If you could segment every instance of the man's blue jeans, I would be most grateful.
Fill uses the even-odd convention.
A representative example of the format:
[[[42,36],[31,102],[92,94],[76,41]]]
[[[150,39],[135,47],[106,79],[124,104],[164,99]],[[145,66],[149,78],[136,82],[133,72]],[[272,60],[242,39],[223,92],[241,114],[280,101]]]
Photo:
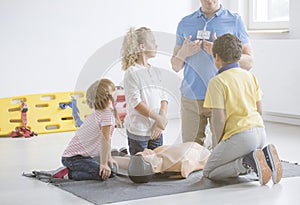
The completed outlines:
[[[62,157],[62,164],[68,168],[69,170],[69,178],[75,180],[102,180],[102,179],[99,175],[100,166],[99,159],[101,157],[94,158],[90,157],[86,157],[79,155],[75,155],[77,156],[69,157]],[[111,173],[110,178],[115,176],[116,174],[116,169],[117,168],[113,167]]]

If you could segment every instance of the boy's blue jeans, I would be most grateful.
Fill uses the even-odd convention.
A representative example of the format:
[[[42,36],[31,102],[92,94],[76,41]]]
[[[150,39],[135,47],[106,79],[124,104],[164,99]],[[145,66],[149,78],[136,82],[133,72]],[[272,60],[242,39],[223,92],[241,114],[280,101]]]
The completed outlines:
[[[141,136],[135,135],[127,131],[128,141],[129,151],[131,155],[135,155],[137,152],[141,152],[144,151],[145,148],[151,149],[152,150],[158,147],[163,145],[163,135],[161,134],[159,138],[155,140],[148,140],[144,138],[148,138],[145,136]],[[138,139],[141,138],[140,140]]]
[[[94,158],[90,157],[86,157],[79,155],[75,155],[77,156],[69,157],[62,157],[62,164],[68,168],[69,170],[69,178],[75,180],[102,180],[102,179],[99,175],[100,166],[99,159],[101,157]],[[115,176],[116,174],[116,169],[114,166],[111,171],[111,173],[110,178]]]

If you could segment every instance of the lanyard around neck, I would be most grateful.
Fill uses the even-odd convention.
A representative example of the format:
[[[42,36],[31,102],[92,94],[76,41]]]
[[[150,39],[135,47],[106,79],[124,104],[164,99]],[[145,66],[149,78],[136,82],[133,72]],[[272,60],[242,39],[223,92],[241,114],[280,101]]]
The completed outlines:
[[[206,20],[202,14],[201,17],[201,18],[205,25],[204,26],[203,30],[206,31],[206,28],[209,23],[217,16],[215,15],[212,17],[207,21]]]

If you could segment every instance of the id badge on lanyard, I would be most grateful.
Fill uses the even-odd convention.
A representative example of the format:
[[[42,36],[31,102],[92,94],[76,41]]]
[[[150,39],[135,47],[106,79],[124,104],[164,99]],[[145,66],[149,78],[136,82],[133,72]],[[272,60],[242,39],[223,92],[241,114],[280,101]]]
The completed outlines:
[[[197,39],[202,40],[208,40],[210,38],[210,34],[211,32],[210,31],[202,30],[198,30],[197,35]]]
[[[210,19],[208,20],[210,21],[206,21],[203,17],[202,15],[201,17],[202,20],[205,24],[203,30],[198,30],[197,33],[197,39],[202,40],[208,40],[210,37],[211,31],[208,31],[206,30],[207,24],[213,20],[215,16]]]

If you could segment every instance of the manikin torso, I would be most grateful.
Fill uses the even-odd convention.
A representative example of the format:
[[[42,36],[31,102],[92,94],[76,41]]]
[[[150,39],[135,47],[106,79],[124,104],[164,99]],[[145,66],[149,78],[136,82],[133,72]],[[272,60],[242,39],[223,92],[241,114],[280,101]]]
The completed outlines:
[[[154,173],[172,172],[176,172],[180,173],[182,177],[186,178],[191,172],[203,169],[210,154],[209,150],[197,143],[193,142],[188,142],[184,143],[172,145],[161,146],[153,150],[146,149],[142,152],[136,154],[141,154],[145,160],[151,164]]]

